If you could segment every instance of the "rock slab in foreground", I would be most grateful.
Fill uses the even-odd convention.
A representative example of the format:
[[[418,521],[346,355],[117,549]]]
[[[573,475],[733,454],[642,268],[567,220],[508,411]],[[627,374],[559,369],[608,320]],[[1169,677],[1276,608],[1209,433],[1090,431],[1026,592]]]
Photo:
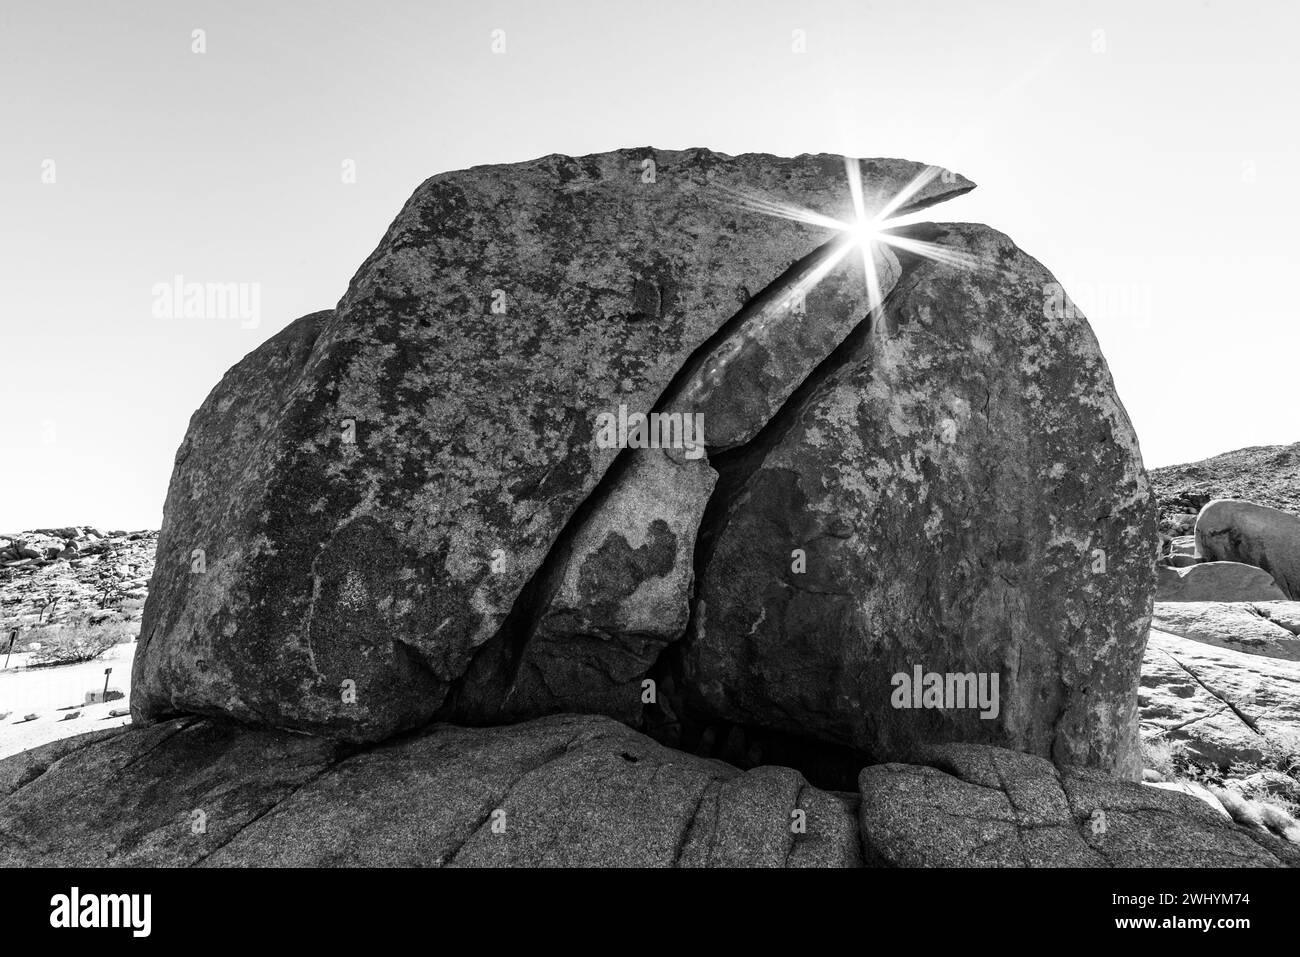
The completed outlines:
[[[1070,865],[1269,866],[1300,863],[1300,851],[1270,837],[1229,825],[1199,800],[1117,780],[1095,771],[1059,772],[1043,759],[979,745],[943,746],[929,752],[930,766],[884,765],[866,768],[860,776],[863,797],[819,790],[788,768],[766,766],[743,772],[729,765],[665,748],[609,718],[562,715],[510,726],[472,729],[443,725],[362,751],[329,740],[194,718],[58,741],[0,763],[0,866],[504,866],[857,867],[867,863],[893,865]],[[1095,833],[1097,810],[1105,811],[1105,832]]]
[[[861,862],[853,802],[814,788],[790,768],[763,767],[748,772],[665,748],[607,718],[560,716],[502,728],[470,729],[442,726],[358,754],[327,740],[279,732],[255,731],[204,719],[181,719],[123,732],[67,739],[0,763],[0,866],[856,866]]]
[[[894,764],[868,767],[860,774],[862,835],[868,864],[913,867],[1259,867],[1300,866],[1300,849],[1277,838],[1237,827],[1197,797],[1116,780],[1092,769],[1059,770],[1043,758],[977,745],[951,745],[932,749],[925,766]]]
[[[1189,756],[1202,765],[1216,765],[1225,770],[1236,762],[1255,763],[1300,751],[1300,663],[1246,653],[1152,630],[1148,643],[1139,696],[1141,734],[1150,741],[1184,742]]]

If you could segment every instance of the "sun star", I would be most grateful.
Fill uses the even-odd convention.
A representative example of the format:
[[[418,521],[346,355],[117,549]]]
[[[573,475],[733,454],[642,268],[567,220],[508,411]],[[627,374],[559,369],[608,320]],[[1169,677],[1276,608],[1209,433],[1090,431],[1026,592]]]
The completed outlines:
[[[878,309],[883,300],[880,277],[875,258],[880,247],[887,246],[950,265],[968,268],[974,265],[974,259],[966,254],[938,244],[899,235],[888,230],[907,224],[911,212],[898,213],[919,192],[942,172],[938,167],[927,167],[879,209],[868,212],[865,201],[859,159],[846,157],[845,166],[853,213],[852,220],[846,221],[754,192],[733,192],[737,204],[750,211],[833,230],[844,237],[817,268],[802,278],[790,295],[791,299],[802,296],[854,250],[860,254],[870,310]]]

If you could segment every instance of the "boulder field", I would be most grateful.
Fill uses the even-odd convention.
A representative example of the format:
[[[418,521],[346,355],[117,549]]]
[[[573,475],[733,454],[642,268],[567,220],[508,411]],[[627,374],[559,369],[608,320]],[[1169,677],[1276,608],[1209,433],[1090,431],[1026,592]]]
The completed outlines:
[[[1090,327],[1041,265],[987,225],[925,224],[894,229],[862,251],[831,222],[855,219],[843,158],[635,149],[438,174],[417,189],[334,309],[300,318],[234,366],[195,414],[176,458],[133,673],[131,731],[68,739],[0,764],[0,832],[17,836],[3,862],[234,864],[531,864],[796,865],[1130,863],[1294,864],[1283,844],[1205,814],[1198,798],[1139,786],[1137,691],[1155,592],[1156,510],[1136,439]],[[963,176],[900,160],[860,160],[865,212],[914,212],[974,188]],[[1173,839],[1171,813],[1190,837]]]

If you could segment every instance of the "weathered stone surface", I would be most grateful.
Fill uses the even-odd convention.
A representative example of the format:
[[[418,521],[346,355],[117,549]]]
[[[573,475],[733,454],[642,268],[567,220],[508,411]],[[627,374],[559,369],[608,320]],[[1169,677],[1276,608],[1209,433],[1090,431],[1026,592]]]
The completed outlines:
[[[223,722],[183,719],[120,733],[103,740],[59,742],[67,750],[38,774],[9,772],[14,759],[0,763],[0,780],[23,779],[0,803],[0,866],[183,865],[226,866],[579,866],[860,866],[855,802],[808,786],[799,773],[771,766],[748,772],[665,748],[607,718],[559,716],[501,728],[471,729],[441,726],[351,755],[323,739],[245,729]]]
[[[760,439],[723,473],[721,513],[706,540],[695,624],[684,643],[685,686],[700,710],[731,721],[831,740],[866,750],[879,759],[905,758],[916,745],[938,740],[983,741],[1138,775],[1133,696],[1150,615],[1156,535],[1152,502],[1133,431],[1087,322],[1073,310],[1044,310],[1053,277],[1004,236],[984,226],[948,225],[916,232],[974,260],[974,268],[908,259],[879,329],[854,334],[833,369],[823,369]],[[1000,713],[989,721],[976,710],[907,710],[891,707],[892,675],[926,672],[995,673],[1000,677]]]
[[[743,310],[721,335],[701,348],[664,398],[665,407],[702,413],[708,426],[707,443],[712,451],[725,451],[751,441],[820,363],[825,360],[894,288],[902,270],[896,254],[884,243],[870,246],[874,290],[868,283],[860,251],[850,239],[842,238],[809,257],[767,289]]]
[[[1170,867],[1300,866],[1300,849],[1274,837],[1237,827],[1197,797],[1118,780],[1094,769],[1068,768],[1060,771],[1045,759],[980,745],[953,745],[930,750],[926,765],[891,764],[869,767],[860,774],[862,840],[868,864],[910,867]]]
[[[1300,516],[1262,505],[1235,500],[1216,500],[1207,504],[1198,516],[1195,532],[1198,552],[1207,559],[1217,561],[1235,561],[1257,566],[1270,574],[1288,599],[1300,599]]]
[[[198,411],[176,460],[136,666],[133,714],[142,721],[185,712],[217,714],[360,740],[375,740],[428,719],[461,684],[476,654],[499,631],[561,532],[616,457],[594,443],[596,416],[621,406],[648,412],[699,349],[750,299],[832,238],[825,228],[751,213],[730,199],[746,189],[847,221],[852,207],[839,156],[725,156],[704,150],[658,151],[645,149],[476,169],[434,176],[416,191],[334,311],[301,319],[234,368]],[[868,211],[874,211],[924,169],[907,161],[875,160],[862,163]],[[972,188],[958,176],[930,181],[908,204],[916,209]],[[741,368],[781,366],[778,336],[739,351]],[[756,396],[791,373],[783,366],[762,379]],[[193,571],[196,549],[204,553],[205,571]]]
[[[1144,782],[1146,786],[1168,791],[1187,794],[1200,800],[1224,818],[1230,820],[1231,816],[1220,800],[1205,787],[1190,781],[1177,781],[1173,782]]]
[[[713,454],[752,440],[806,378],[893,288],[901,271],[896,255],[883,243],[871,247],[874,288],[859,268],[839,265],[851,253],[862,256],[847,239],[819,249],[758,295],[716,336],[701,347],[664,394],[656,407],[708,427],[692,436],[698,446],[686,451],[630,448],[593,495],[590,514],[575,519],[578,529],[555,545],[536,610],[529,605],[522,652],[490,648],[475,661],[477,669],[449,710],[480,722],[557,711],[594,711],[637,722],[647,703],[645,679],[665,647],[683,636],[689,617],[697,531],[716,481],[716,473],[702,460],[704,442]],[[629,533],[641,545],[627,545]]]
[[[1256,763],[1300,750],[1300,665],[1287,661],[1246,654],[1153,630],[1149,639],[1138,697],[1142,735],[1149,740],[1184,742],[1189,756],[1198,763],[1226,769],[1235,762]]]
[[[636,723],[644,707],[642,681],[666,646],[683,635],[689,616],[689,598],[693,585],[696,532],[717,477],[704,458],[688,459],[680,453],[659,449],[630,450],[628,465],[607,497],[600,498],[591,515],[581,522],[571,545],[557,553],[543,589],[544,593],[516,667],[500,659],[486,658],[495,674],[473,675],[464,698],[454,703],[457,710],[482,721],[565,711],[601,713]]]
[[[1249,654],[1300,662],[1300,602],[1167,602],[1157,601],[1153,610],[1152,627],[1163,632]]]
[[[1207,561],[1180,568],[1157,566],[1156,602],[1262,602],[1287,599],[1285,593],[1281,590],[1268,572],[1252,565],[1230,561]]]
[[[337,745],[326,740],[281,732],[251,731],[191,718],[125,731],[83,745],[80,737],[52,743],[45,748],[69,747],[65,754],[0,801],[0,866],[177,866],[197,864],[315,776],[335,758]],[[22,755],[0,762],[1,770],[11,761],[22,761]]]

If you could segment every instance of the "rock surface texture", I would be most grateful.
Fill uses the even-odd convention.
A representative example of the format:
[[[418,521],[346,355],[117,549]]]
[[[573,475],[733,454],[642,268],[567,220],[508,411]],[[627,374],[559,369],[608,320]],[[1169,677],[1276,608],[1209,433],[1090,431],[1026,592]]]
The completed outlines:
[[[202,719],[177,719],[144,729],[69,739],[0,763],[0,866],[763,866],[860,866],[855,797],[819,791],[790,769],[769,767],[746,771],[665,748],[608,718],[559,716],[494,730],[439,726],[357,754],[327,739],[238,727]]]
[[[1151,742],[1182,743],[1196,762],[1226,770],[1236,762],[1257,763],[1300,752],[1300,663],[1247,653],[1153,630],[1149,638],[1139,694],[1142,736]]]
[[[880,765],[861,772],[861,795],[820,791],[788,768],[762,767],[747,772],[667,748],[607,717],[555,716],[505,727],[472,729],[441,725],[361,750],[323,738],[245,728],[219,720],[181,718],[145,728],[83,735],[0,762],[0,866],[649,866],[858,867],[864,863],[910,866],[1216,866],[1297,864],[1300,851],[1273,837],[1235,827],[1195,797],[1123,782],[1095,770],[1058,771],[1044,759],[984,746],[935,748],[925,766]]]
[[[1156,602],[1266,602],[1286,599],[1286,595],[1266,570],[1237,561],[1206,561],[1184,567],[1157,566]]]
[[[1300,602],[1282,601],[1242,602],[1166,602],[1156,601],[1151,627],[1164,632],[1245,653],[1300,662]]]
[[[1300,866],[1300,849],[1270,835],[1235,827],[1225,816],[1194,795],[1121,782],[1094,770],[1058,769],[1051,763],[1035,756],[974,745],[955,745],[932,749],[927,766],[889,764],[866,768],[860,777],[863,844],[868,864],[908,867],[1257,867]]]
[[[1133,687],[1137,679],[1150,611],[1155,522],[1136,439],[1091,331],[1080,318],[1044,317],[1043,296],[1052,276],[1001,234],[982,226],[935,226],[924,234],[968,264],[926,260],[908,264],[875,329],[852,339],[748,454],[722,471],[725,491],[704,554],[699,603],[685,646],[684,676],[704,710],[730,720],[816,734],[883,758],[905,759],[919,743],[947,740],[984,741],[1062,760],[1137,772]],[[914,710],[891,705],[895,674],[911,675],[918,665],[926,672],[999,675],[1001,708],[992,716],[974,707]]]

